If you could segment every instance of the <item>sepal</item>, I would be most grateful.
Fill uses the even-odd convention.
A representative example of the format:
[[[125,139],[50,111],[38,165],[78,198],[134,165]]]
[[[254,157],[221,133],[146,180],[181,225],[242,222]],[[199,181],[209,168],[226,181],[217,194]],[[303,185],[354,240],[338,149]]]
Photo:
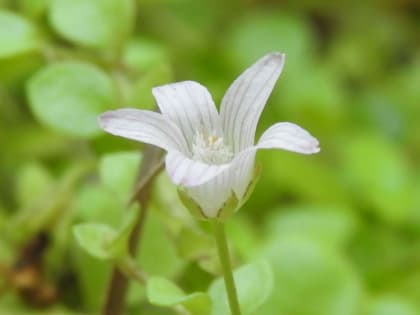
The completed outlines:
[[[194,217],[199,220],[207,220],[209,219],[204,213],[202,209],[188,194],[182,186],[178,186],[178,195],[181,201],[191,214]]]
[[[239,203],[240,202],[237,197],[235,193],[232,191],[230,196],[223,205],[223,206],[218,212],[217,218],[216,219],[220,221],[224,221],[234,214],[238,209]]]
[[[200,220],[206,220],[213,219],[221,221],[225,221],[235,213],[242,205],[246,203],[253,191],[260,177],[262,167],[256,166],[254,169],[253,176],[248,186],[242,199],[238,199],[237,195],[232,190],[228,199],[224,202],[222,207],[217,211],[217,217],[211,217],[207,216],[200,205],[192,198],[189,195],[183,186],[178,186],[178,193],[179,197],[183,204],[189,211],[194,217]]]
[[[235,193],[232,190],[230,197],[226,200],[221,208],[217,212],[217,217],[211,217],[207,216],[201,207],[196,201],[191,198],[182,186],[178,186],[178,194],[181,200],[184,205],[194,217],[200,220],[217,220],[224,221],[228,218],[238,209],[239,201]]]
[[[255,188],[260,178],[262,169],[261,165],[257,165],[254,169],[253,176],[245,192],[243,197],[240,201],[240,206],[239,204],[238,210],[247,202]]]

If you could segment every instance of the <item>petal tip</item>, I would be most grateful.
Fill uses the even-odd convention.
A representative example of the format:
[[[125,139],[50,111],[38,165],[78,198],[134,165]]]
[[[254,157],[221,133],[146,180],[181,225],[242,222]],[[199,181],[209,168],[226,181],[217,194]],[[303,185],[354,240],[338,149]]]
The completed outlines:
[[[165,84],[152,87],[152,94],[155,95],[155,93],[159,93],[164,91],[164,90],[169,88],[172,89],[176,90],[177,88],[181,86],[192,85],[198,86],[202,88],[204,87],[205,88],[202,84],[196,81],[190,80],[186,80],[182,81],[170,83]]]
[[[311,143],[308,143],[308,146],[305,148],[303,148],[304,153],[309,154],[315,154],[320,152],[319,141],[315,138],[313,138]]]
[[[307,148],[305,149],[304,150],[306,154],[315,154],[320,152],[319,142],[316,138],[312,137],[311,141],[308,144]]]
[[[284,63],[286,56],[286,54],[281,52],[271,52],[264,57],[268,59],[266,60],[271,60],[276,61],[280,63]]]
[[[112,117],[113,115],[112,111],[108,111],[99,115],[97,118],[98,126],[99,124],[100,128],[105,130],[107,128],[109,121]]]
[[[121,118],[123,118],[128,114],[130,114],[130,111],[135,111],[135,109],[124,108],[120,108],[122,109],[108,111],[101,113],[97,118],[98,123],[101,128],[105,130],[112,125],[114,120]]]
[[[306,155],[316,154],[320,152],[320,148],[318,147],[312,146],[314,147],[301,147],[297,149],[293,150],[287,150],[290,151]]]

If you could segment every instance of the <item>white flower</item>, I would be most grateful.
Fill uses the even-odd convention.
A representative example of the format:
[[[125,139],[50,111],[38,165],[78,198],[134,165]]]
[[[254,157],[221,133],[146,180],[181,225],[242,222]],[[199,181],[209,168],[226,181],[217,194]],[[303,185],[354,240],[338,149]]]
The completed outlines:
[[[287,122],[276,123],[263,133],[258,142],[254,143],[255,132],[260,115],[284,65],[285,55],[280,53],[271,53],[260,59],[233,82],[223,98],[219,114],[207,89],[195,81],[186,81],[155,87],[152,91],[161,113],[134,109],[121,109],[104,113],[99,118],[100,126],[106,131],[115,135],[155,145],[167,151],[165,163],[167,172],[174,183],[183,187],[188,196],[197,204],[202,215],[208,218],[219,217],[220,211],[233,195],[241,203],[253,178],[256,149],[277,148],[304,154],[319,153],[318,141],[305,130],[295,124]]]

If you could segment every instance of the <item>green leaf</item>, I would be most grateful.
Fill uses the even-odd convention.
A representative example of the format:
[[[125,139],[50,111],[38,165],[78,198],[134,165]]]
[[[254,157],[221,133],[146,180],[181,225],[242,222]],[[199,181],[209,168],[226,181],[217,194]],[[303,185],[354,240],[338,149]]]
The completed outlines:
[[[269,168],[263,167],[262,174],[260,181],[247,204],[244,206],[250,209],[254,209],[259,213],[260,209],[271,207],[278,202],[279,195],[292,195],[300,200],[321,203],[328,203],[341,204],[347,202],[348,197],[348,193],[341,185],[337,185],[337,174],[327,164],[320,161],[317,156],[308,157],[287,152],[273,152],[261,150],[260,157],[262,166],[269,166]]]
[[[118,152],[104,155],[100,158],[99,167],[100,177],[103,184],[110,192],[122,202],[126,202],[130,196],[140,165],[141,159],[141,153],[137,152]]]
[[[159,216],[156,210],[152,208],[149,210],[147,222],[145,222],[143,239],[140,246],[141,252],[142,253],[137,259],[138,263],[147,274],[152,275],[157,275],[167,277],[172,277],[178,274],[182,269],[185,264],[185,262],[179,258],[176,252],[174,241],[171,237],[167,227]]]
[[[387,295],[389,296],[383,296],[377,297],[372,301],[368,305],[366,314],[369,315],[418,315],[418,310],[415,305],[411,304],[410,302],[403,299],[397,296]]]
[[[178,235],[176,241],[177,251],[180,257],[190,260],[195,260],[202,259],[210,254],[213,254],[214,246],[214,240],[207,234],[201,231],[197,228],[193,228],[185,226],[181,230]]]
[[[260,243],[261,232],[260,228],[256,226],[252,218],[248,216],[245,212],[235,215],[235,220],[230,220],[226,222],[226,231],[229,242],[232,245],[239,257],[246,260],[250,260],[254,258],[257,250],[259,249]]]
[[[227,52],[238,66],[238,68],[247,67],[269,51],[278,51],[285,52],[287,56],[287,69],[291,68],[295,71],[302,68],[312,57],[315,44],[313,32],[305,19],[291,14],[279,14],[275,12],[254,12],[241,19],[234,25],[233,30],[229,33],[226,47]]]
[[[268,224],[267,231],[272,237],[287,236],[299,236],[318,241],[324,244],[329,244],[337,246],[345,244],[354,236],[356,227],[356,220],[352,211],[344,207],[322,206],[302,206],[283,207],[273,210],[272,214],[267,217],[266,221]]]
[[[153,277],[148,279],[147,286],[147,297],[150,303],[158,306],[173,307],[171,306],[181,305],[187,309],[192,315],[210,315],[211,301],[209,295],[205,293],[199,292],[190,294],[186,294],[178,287],[175,284],[164,278],[158,277]]]
[[[134,69],[139,72],[142,72],[150,70],[164,63],[164,64],[168,63],[168,55],[166,51],[163,46],[156,42],[149,39],[137,37],[128,42],[124,50],[123,55],[123,60],[126,65],[130,67],[130,69]]]
[[[112,265],[108,261],[98,260],[97,258],[93,257],[73,242],[72,253],[72,263],[75,266],[74,271],[77,277],[83,301],[83,305],[93,314],[102,306],[104,297],[99,292],[105,292],[109,284],[109,277],[112,271]]]
[[[252,314],[257,311],[269,296],[273,288],[273,276],[271,268],[267,262],[263,261],[243,266],[234,272],[234,277],[238,295],[239,302],[243,315]],[[227,296],[224,283],[222,277],[213,282],[209,289],[209,293],[212,299],[213,304],[212,315],[231,315],[228,303]]]
[[[70,135],[88,138],[98,135],[100,131],[97,121],[97,116],[104,111],[111,108],[115,103],[113,83],[105,73],[93,66],[85,63],[75,62],[63,62],[50,65],[37,72],[30,80],[27,87],[27,93],[32,111],[40,122],[53,129]]]
[[[107,248],[112,258],[124,258],[124,256],[128,255],[129,240],[131,235],[131,231],[132,231],[137,221],[138,214],[140,210],[139,210],[138,206],[133,206],[126,214],[123,219],[121,226],[116,235],[113,239],[108,242]]]
[[[134,83],[133,90],[131,98],[131,103],[137,107],[150,110],[154,109],[155,103],[154,97],[153,97],[151,92],[152,88],[156,86],[165,84],[173,80],[173,75],[172,70],[167,63],[161,63],[142,74],[140,78]]]
[[[87,252],[91,255],[101,260],[107,260],[112,258],[111,254],[109,250],[109,242],[114,239],[117,235],[116,231],[108,226],[103,224],[95,223],[83,223],[76,225],[73,229],[73,233],[79,245]]]
[[[138,210],[134,207],[128,211],[122,222],[120,229],[117,231],[107,225],[99,223],[83,223],[73,226],[73,232],[75,237],[81,247],[91,255],[101,260],[118,259],[123,259],[128,253],[128,244],[131,231],[136,221]]]
[[[51,191],[47,191],[35,201],[31,202],[29,206],[15,213],[12,219],[11,224],[7,227],[11,237],[17,241],[21,242],[26,239],[31,235],[34,235],[42,231],[49,230],[59,219],[68,208],[71,197],[76,186],[83,177],[90,172],[92,165],[88,162],[79,161],[67,169],[66,171],[54,184]]]
[[[396,145],[381,136],[367,133],[355,136],[347,141],[343,141],[343,156],[345,175],[348,183],[354,194],[371,206],[366,208],[374,212],[380,218],[390,223],[399,224],[406,222],[411,218],[411,212],[415,202],[414,197],[415,196],[411,182],[411,171],[405,158]]]
[[[37,163],[28,163],[23,166],[19,171],[17,175],[16,188],[16,198],[22,208],[27,207],[39,202],[41,198],[45,198],[47,193],[52,193],[54,186],[54,180],[51,175],[46,168],[41,165]]]
[[[184,226],[179,232],[175,240],[175,244],[178,256],[189,261],[195,261],[201,269],[211,274],[220,274],[220,263],[217,255],[217,251],[214,240],[211,236],[198,228],[199,227]]]
[[[268,258],[273,267],[274,279],[274,288],[273,293],[260,311],[260,315],[285,314],[314,315],[359,315],[362,299],[361,286],[351,267],[337,252],[307,238],[279,236],[269,240],[263,254]]]
[[[78,44],[94,47],[109,47],[118,48],[129,34],[133,25],[135,6],[133,0],[53,0],[50,9],[50,21],[57,32],[67,39]]]
[[[75,254],[73,255],[77,269],[76,271],[79,279],[84,301],[92,311],[97,310],[103,302],[103,296],[97,292],[105,292],[108,283],[112,265],[108,260],[124,259],[127,247],[128,239],[132,226],[135,221],[137,210],[131,209],[129,213],[124,213],[125,215],[119,231],[104,224],[92,223],[86,223],[79,225],[73,226],[73,233],[79,246],[74,249]],[[98,205],[97,201],[93,200],[93,203],[86,202],[87,207],[90,203],[92,207],[102,207],[102,203],[107,200],[100,200]],[[86,191],[88,200],[91,191]],[[94,194],[93,199],[100,197]],[[107,193],[102,190],[102,196]],[[103,208],[104,212],[110,209]],[[111,205],[112,211],[115,205]],[[98,219],[103,217],[103,213]],[[85,243],[82,242],[86,239]]]
[[[33,50],[37,48],[39,44],[39,37],[36,30],[33,25],[22,17],[5,10],[0,10],[0,58],[8,57]]]
[[[50,0],[35,0],[37,1],[29,0],[19,0],[19,5],[21,9],[25,14],[26,15],[31,17],[38,18],[42,16],[45,12],[49,6]]]
[[[20,54],[5,58],[0,58],[0,67],[2,70],[0,73],[0,81],[8,87],[13,88],[17,87],[20,89],[22,85],[26,83],[28,76],[30,76],[36,71],[40,69],[45,63],[43,56],[34,52]],[[6,108],[9,101],[16,101],[12,99],[8,101],[2,101],[4,103],[0,106],[0,111],[5,111],[1,107]],[[10,112],[13,112],[13,109],[6,109]]]
[[[297,121],[319,137],[325,134],[329,136],[328,130],[340,128],[340,124],[345,116],[342,105],[345,101],[343,92],[339,83],[339,77],[333,72],[321,66],[312,64],[306,65],[303,69],[299,63],[300,68],[294,72],[287,66],[281,80],[282,84],[274,92],[274,102],[284,104],[281,109],[284,114],[291,119]]]
[[[12,248],[11,244],[4,239],[0,239],[0,258],[4,265],[11,265],[15,259],[16,253],[13,251],[16,250]],[[0,281],[0,285],[4,285],[3,281],[4,282],[8,280],[3,277]],[[2,216],[0,219],[2,221],[6,221]],[[2,227],[2,222],[0,222],[0,227]]]
[[[89,222],[93,221],[99,223],[103,223],[116,228],[118,227],[118,223],[121,219],[123,206],[120,201],[110,194],[108,190],[102,185],[98,185],[98,183],[86,183],[80,187],[73,197],[72,207],[72,211],[79,222]]]

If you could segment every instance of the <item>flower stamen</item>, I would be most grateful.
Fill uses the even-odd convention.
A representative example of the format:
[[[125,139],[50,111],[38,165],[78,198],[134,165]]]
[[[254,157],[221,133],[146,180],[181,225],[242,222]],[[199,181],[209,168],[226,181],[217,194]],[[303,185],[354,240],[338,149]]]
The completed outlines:
[[[223,137],[218,136],[213,134],[207,135],[201,132],[196,132],[193,140],[192,149],[193,159],[209,164],[214,164],[218,165],[227,163],[233,159],[233,153],[230,147],[225,144]]]

